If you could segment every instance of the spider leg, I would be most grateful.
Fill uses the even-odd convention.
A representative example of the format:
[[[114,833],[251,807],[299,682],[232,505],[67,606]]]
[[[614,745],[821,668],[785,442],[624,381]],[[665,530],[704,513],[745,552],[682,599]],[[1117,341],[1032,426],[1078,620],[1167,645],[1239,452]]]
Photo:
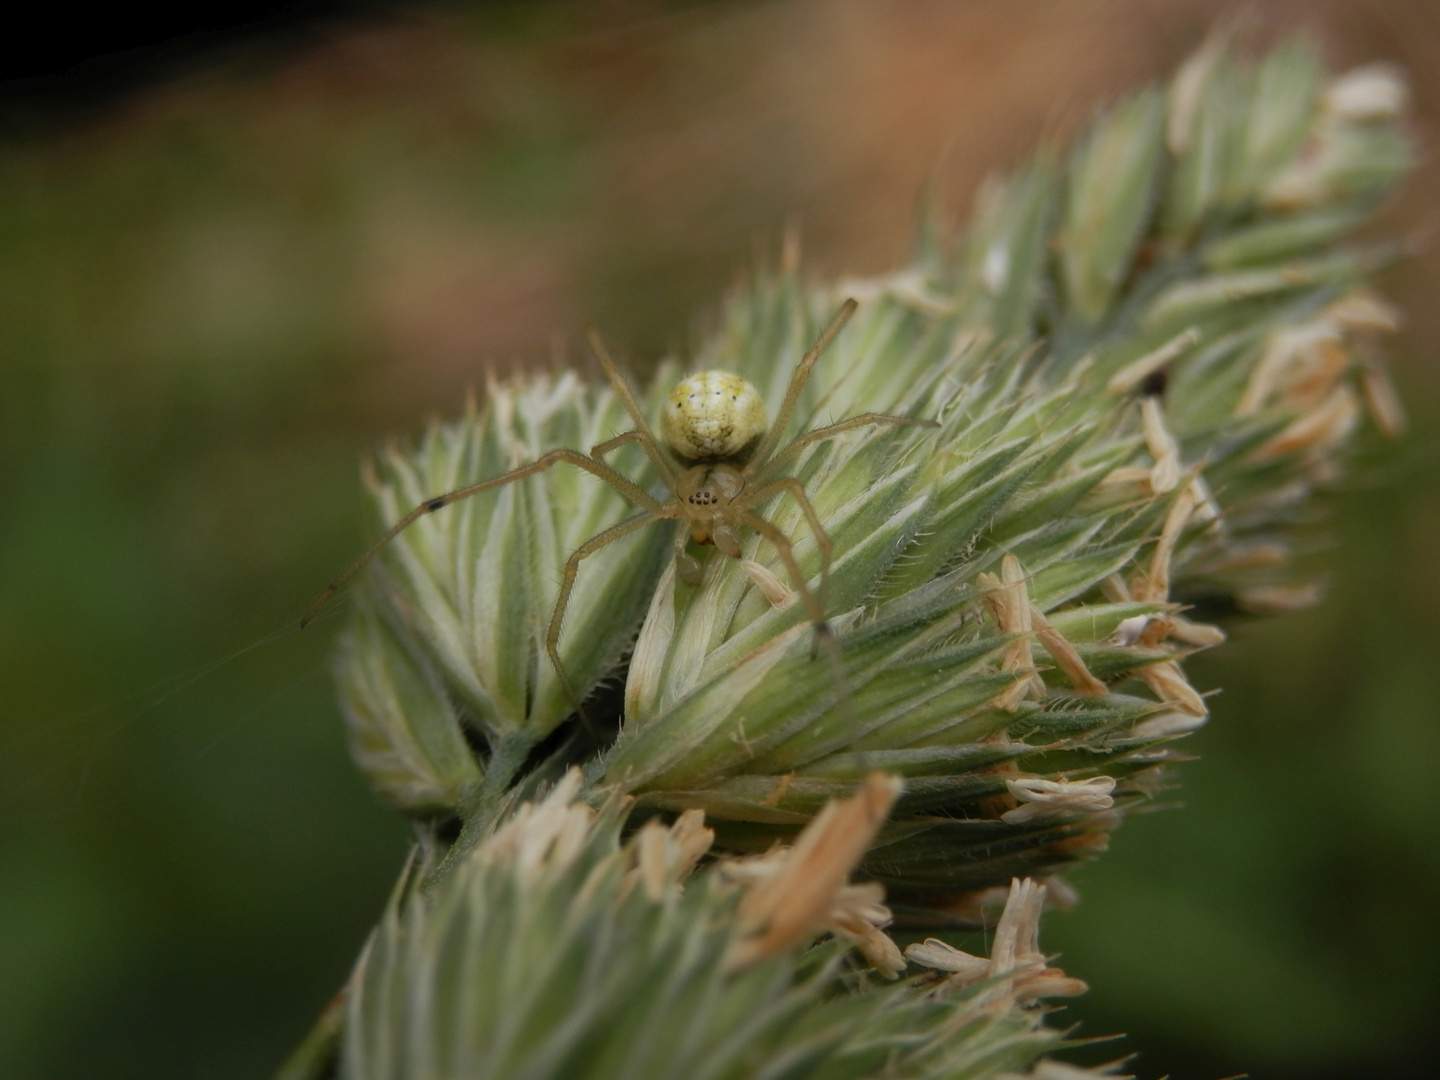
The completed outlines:
[[[703,578],[703,568],[699,561],[687,551],[691,533],[689,523],[682,520],[680,527],[677,529],[674,541],[674,555],[678,577],[686,586],[699,587]]]
[[[744,493],[739,500],[742,511],[761,504],[780,494],[789,494],[795,500],[808,523],[820,553],[821,565],[821,579],[818,601],[823,612],[827,608],[830,566],[832,558],[833,544],[799,481],[793,478],[785,477]]]
[[[836,423],[813,429],[799,436],[756,470],[758,474],[763,475],[791,460],[801,452],[805,447],[859,427],[877,425],[924,427],[939,427],[935,421],[902,417],[870,412],[858,415]]]
[[[824,610],[809,589],[794,557],[792,545],[786,536],[772,524],[755,514],[743,513],[740,520],[775,546],[787,568],[807,609],[814,629],[816,645],[824,648],[835,681],[842,709],[852,732],[852,744],[859,734],[853,713],[848,682],[838,645],[825,617]]]
[[[675,475],[669,462],[662,453],[646,418],[625,376],[609,353],[594,325],[586,325],[587,339],[609,382],[634,422],[641,438],[625,438],[627,442],[638,442],[672,489]],[[612,449],[623,444],[616,439],[600,445]]]
[[[667,486],[673,490],[676,481],[676,477],[672,467],[651,435],[647,431],[631,430],[597,445],[591,449],[590,456],[599,461],[609,453],[625,445],[638,443],[647,456],[656,467]]]
[[[560,587],[546,635],[546,649],[552,664],[570,701],[584,724],[589,725],[582,709],[581,701],[562,664],[558,649],[558,645],[563,619],[574,585],[580,562],[609,544],[626,536],[653,521],[662,520],[665,514],[648,510],[644,513],[634,516],[604,530],[585,542],[571,554],[564,567]]]
[[[852,297],[843,303],[838,313],[797,366],[777,416],[752,458],[753,470],[758,470],[775,450],[793,411],[800,394],[820,356],[844,326],[859,305]]]
[[[745,512],[740,515],[740,521],[758,533],[776,548],[799,594],[818,636],[827,638],[831,636],[824,609],[810,588],[793,554],[793,546],[784,533],[769,522],[755,514]]]
[[[563,448],[550,451],[529,464],[486,481],[462,487],[426,500],[403,517],[328,585],[303,616],[300,623],[302,629],[310,623],[329,599],[399,534],[420,518],[462,500],[545,471],[561,461],[572,464],[590,473],[609,485],[631,502],[656,517],[664,516],[662,505],[632,482],[605,464],[577,451]]]

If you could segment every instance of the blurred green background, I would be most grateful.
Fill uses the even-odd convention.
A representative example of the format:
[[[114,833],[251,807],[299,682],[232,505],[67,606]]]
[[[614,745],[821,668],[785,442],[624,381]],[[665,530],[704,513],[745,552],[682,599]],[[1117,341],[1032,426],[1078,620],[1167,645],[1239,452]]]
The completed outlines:
[[[0,150],[0,1075],[7,1078],[267,1076],[342,980],[407,850],[406,827],[372,801],[347,761],[326,661],[343,605],[302,635],[294,619],[362,539],[357,463],[368,448],[454,410],[486,372],[579,359],[577,327],[591,317],[641,365],[694,339],[726,286],[797,219],[817,276],[881,272],[904,257],[918,192],[930,182],[960,218],[984,174],[1015,164],[1039,137],[1065,134],[1106,97],[1169,71],[1228,7],[1189,0],[975,2],[830,0],[670,5],[634,2],[403,9],[337,22],[282,50],[256,41],[85,113],[9,132]],[[1415,132],[1431,152],[1379,228],[1417,239],[1417,252],[1382,283],[1411,318],[1393,353],[1415,430],[1399,448],[1366,447],[1366,464],[1336,497],[1326,602],[1295,616],[1231,625],[1232,643],[1191,668],[1198,686],[1224,688],[1174,796],[1185,808],[1133,818],[1102,860],[1075,874],[1083,904],[1048,921],[1045,944],[1094,989],[1067,1010],[1087,1034],[1130,1032],[1091,1058],[1134,1052],[1141,1077],[1417,1078],[1438,1075],[1424,1041],[1437,1001],[1440,893],[1440,387],[1431,343],[1440,338],[1440,260],[1423,245],[1440,211],[1440,173],[1431,159],[1440,115],[1440,16],[1423,0],[1247,4],[1261,36],[1306,25],[1340,66],[1380,58],[1402,62],[1415,80]]]

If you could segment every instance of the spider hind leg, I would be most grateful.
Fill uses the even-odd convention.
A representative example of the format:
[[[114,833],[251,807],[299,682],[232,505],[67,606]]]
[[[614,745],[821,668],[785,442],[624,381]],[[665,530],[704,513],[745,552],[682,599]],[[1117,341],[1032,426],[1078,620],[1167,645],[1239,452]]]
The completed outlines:
[[[584,711],[581,698],[564,667],[558,648],[563,621],[581,561],[612,543],[634,532],[653,521],[662,520],[663,516],[647,510],[606,529],[585,542],[570,555],[564,567],[560,586],[546,636],[546,651],[564,691],[581,722],[594,734],[594,729]]]
[[[465,486],[424,500],[396,523],[332,581],[318,597],[300,620],[300,628],[304,629],[335,594],[391,542],[417,520],[457,502],[543,472],[559,463],[567,463],[582,469],[608,485],[627,500],[656,518],[669,516],[662,505],[635,484],[602,462],[576,450],[560,448],[546,453],[529,464],[485,481]]]
[[[858,739],[859,731],[854,712],[850,688],[839,644],[827,618],[825,609],[809,586],[795,557],[790,540],[774,525],[755,514],[743,513],[740,519],[775,547],[794,584],[811,622],[812,636],[811,660],[816,659],[823,651],[830,666],[839,703],[851,732],[852,743]]]

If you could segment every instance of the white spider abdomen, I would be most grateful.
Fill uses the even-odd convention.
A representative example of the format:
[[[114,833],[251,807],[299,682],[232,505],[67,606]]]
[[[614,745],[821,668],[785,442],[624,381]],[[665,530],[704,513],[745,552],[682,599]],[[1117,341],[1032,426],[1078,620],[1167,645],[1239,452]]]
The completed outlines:
[[[662,408],[660,425],[662,438],[677,455],[688,460],[722,459],[740,456],[762,438],[768,425],[764,404],[757,389],[740,375],[713,370],[695,374],[681,381],[668,396]]]

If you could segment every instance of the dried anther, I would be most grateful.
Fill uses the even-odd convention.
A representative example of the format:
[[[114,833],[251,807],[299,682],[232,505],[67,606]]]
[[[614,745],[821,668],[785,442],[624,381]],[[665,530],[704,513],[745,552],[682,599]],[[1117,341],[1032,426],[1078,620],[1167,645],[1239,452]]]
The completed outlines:
[[[1144,577],[1132,581],[1130,588],[1134,599],[1153,602],[1165,601],[1169,595],[1172,557],[1181,535],[1191,519],[1199,500],[1192,484],[1187,486],[1177,496],[1164,522],[1153,552],[1148,572]]]
[[[1103,591],[1116,603],[1136,600],[1162,602],[1168,599],[1171,556],[1180,534],[1193,516],[1196,498],[1191,487],[1181,492],[1166,519],[1147,574],[1139,575],[1128,585],[1116,574],[1103,582]],[[1159,647],[1171,635],[1203,648],[1224,640],[1224,633],[1217,628],[1194,623],[1174,615],[1161,617],[1136,616],[1121,623],[1112,639],[1116,644],[1151,649]],[[1145,684],[1158,699],[1191,718],[1206,719],[1208,711],[1203,698],[1188,682],[1178,662],[1168,660],[1137,667],[1132,675]]]
[[[1001,633],[1017,637],[1005,646],[1001,661],[1001,671],[1031,674],[1016,681],[995,700],[995,707],[1014,712],[1026,697],[1043,697],[1045,690],[1044,683],[1034,671],[1028,638],[1033,631],[1033,606],[1030,602],[1023,569],[1015,557],[1008,554],[1002,558],[1000,578],[986,572],[977,576],[977,584],[985,591],[984,602]]]
[[[1404,75],[1392,65],[1380,63],[1362,66],[1333,79],[1320,97],[1318,114],[1312,124],[1306,148],[1262,190],[1262,201],[1270,208],[1285,210],[1311,209],[1346,193],[1352,183],[1346,178],[1365,154],[1373,152],[1371,143],[1361,132],[1395,122],[1406,109],[1409,99],[1409,89]]]
[[[765,566],[751,559],[745,559],[740,562],[740,567],[761,592],[772,606],[778,608],[787,606],[795,601],[797,594],[792,590],[776,575]]]
[[[1237,416],[1251,416],[1274,404],[1300,414],[1287,428],[1256,452],[1258,461],[1306,449],[1327,450],[1350,434],[1361,410],[1355,392],[1342,381],[1347,373],[1358,367],[1358,382],[1365,404],[1381,433],[1394,438],[1406,430],[1406,417],[1382,359],[1372,345],[1377,334],[1392,332],[1401,325],[1397,311],[1367,289],[1359,288],[1336,300],[1310,321],[1272,333],[1235,410]]]
[[[1165,424],[1161,403],[1157,397],[1147,396],[1141,400],[1140,405],[1145,443],[1155,463],[1149,473],[1149,484],[1152,492],[1158,495],[1173,491],[1180,482],[1182,467],[1178,443]]]
[[[1040,610],[1032,604],[1030,614],[1036,637],[1070,682],[1075,691],[1082,696],[1089,697],[1103,696],[1107,691],[1106,685],[1090,672],[1073,644],[1051,625]]]
[[[847,885],[847,879],[879,829],[903,786],[900,777],[874,772],[866,778],[857,794],[849,799],[832,801],[800,832],[793,847],[775,849],[763,856],[724,864],[722,873],[747,887],[737,914],[738,933],[727,960],[731,970],[742,969],[827,931],[855,942],[868,961],[887,978],[895,978],[905,965],[896,945],[881,931],[891,921],[890,911],[882,905],[884,888],[874,883]]]
[[[1173,661],[1165,661],[1136,669],[1135,676],[1143,682],[1159,700],[1190,716],[1199,718],[1208,717],[1208,709],[1202,696],[1190,685],[1179,664]]]
[[[1386,120],[1395,118],[1405,111],[1409,98],[1409,88],[1403,72],[1392,64],[1377,62],[1358,67],[1333,80],[1323,95],[1322,106],[1328,114],[1356,121]]]
[[[1131,733],[1134,738],[1157,739],[1175,736],[1193,731],[1205,725],[1208,717],[1204,715],[1193,715],[1176,710],[1148,717],[1135,725]]]
[[[1108,809],[1114,805],[1113,792],[1117,782],[1110,777],[1100,776],[1081,781],[1054,781],[1038,778],[1007,780],[1006,785],[1011,794],[1022,804],[1002,815],[1002,820],[1010,824],[1020,824],[1044,817],[1067,813]]]
[[[977,584],[985,591],[984,602],[1001,633],[1017,637],[1005,646],[1001,661],[1001,671],[1032,672],[1028,677],[1019,679],[995,700],[995,707],[1013,712],[1026,697],[1039,698],[1045,695],[1045,685],[1034,669],[1029,638],[1033,636],[1052,658],[1076,691],[1083,696],[1102,696],[1106,691],[1105,684],[1091,674],[1077,650],[1060,632],[1052,627],[1039,608],[1030,602],[1024,569],[1015,557],[1007,554],[1002,559],[1000,577],[987,573],[977,575]]]
[[[704,811],[692,809],[684,812],[668,828],[657,821],[648,822],[636,835],[630,846],[630,852],[635,864],[630,873],[631,880],[642,884],[647,898],[658,903],[675,887],[683,883],[713,843],[714,831],[704,826]]]
[[[1226,639],[1226,633],[1218,627],[1209,624],[1197,623],[1181,616],[1172,614],[1167,618],[1170,625],[1169,637],[1198,649],[1211,648],[1224,643]]]
[[[487,863],[512,862],[521,881],[533,882],[547,870],[566,868],[580,855],[597,815],[590,806],[576,800],[582,785],[582,774],[578,768],[572,768],[542,800],[522,804],[513,816],[496,830],[477,853]]]
[[[1281,614],[1305,609],[1318,603],[1322,596],[1322,588],[1314,582],[1296,586],[1273,585],[1267,586],[1257,586],[1241,591],[1236,598],[1237,603],[1243,610],[1258,614]]]
[[[1315,408],[1299,417],[1272,439],[1255,451],[1255,460],[1263,461],[1301,451],[1322,452],[1328,451],[1345,441],[1353,433],[1360,416],[1360,404],[1354,391],[1343,385],[1337,387]]]
[[[1005,909],[996,925],[990,959],[975,957],[936,939],[927,939],[923,944],[907,947],[904,957],[916,963],[945,973],[936,992],[941,993],[971,985],[982,980],[1009,976],[992,991],[994,1004],[1005,1009],[1014,1004],[1031,1004],[1044,998],[1076,996],[1089,989],[1083,981],[1067,976],[1061,969],[1050,966],[1038,946],[1039,921],[1047,888],[1031,879],[1012,879]]]

